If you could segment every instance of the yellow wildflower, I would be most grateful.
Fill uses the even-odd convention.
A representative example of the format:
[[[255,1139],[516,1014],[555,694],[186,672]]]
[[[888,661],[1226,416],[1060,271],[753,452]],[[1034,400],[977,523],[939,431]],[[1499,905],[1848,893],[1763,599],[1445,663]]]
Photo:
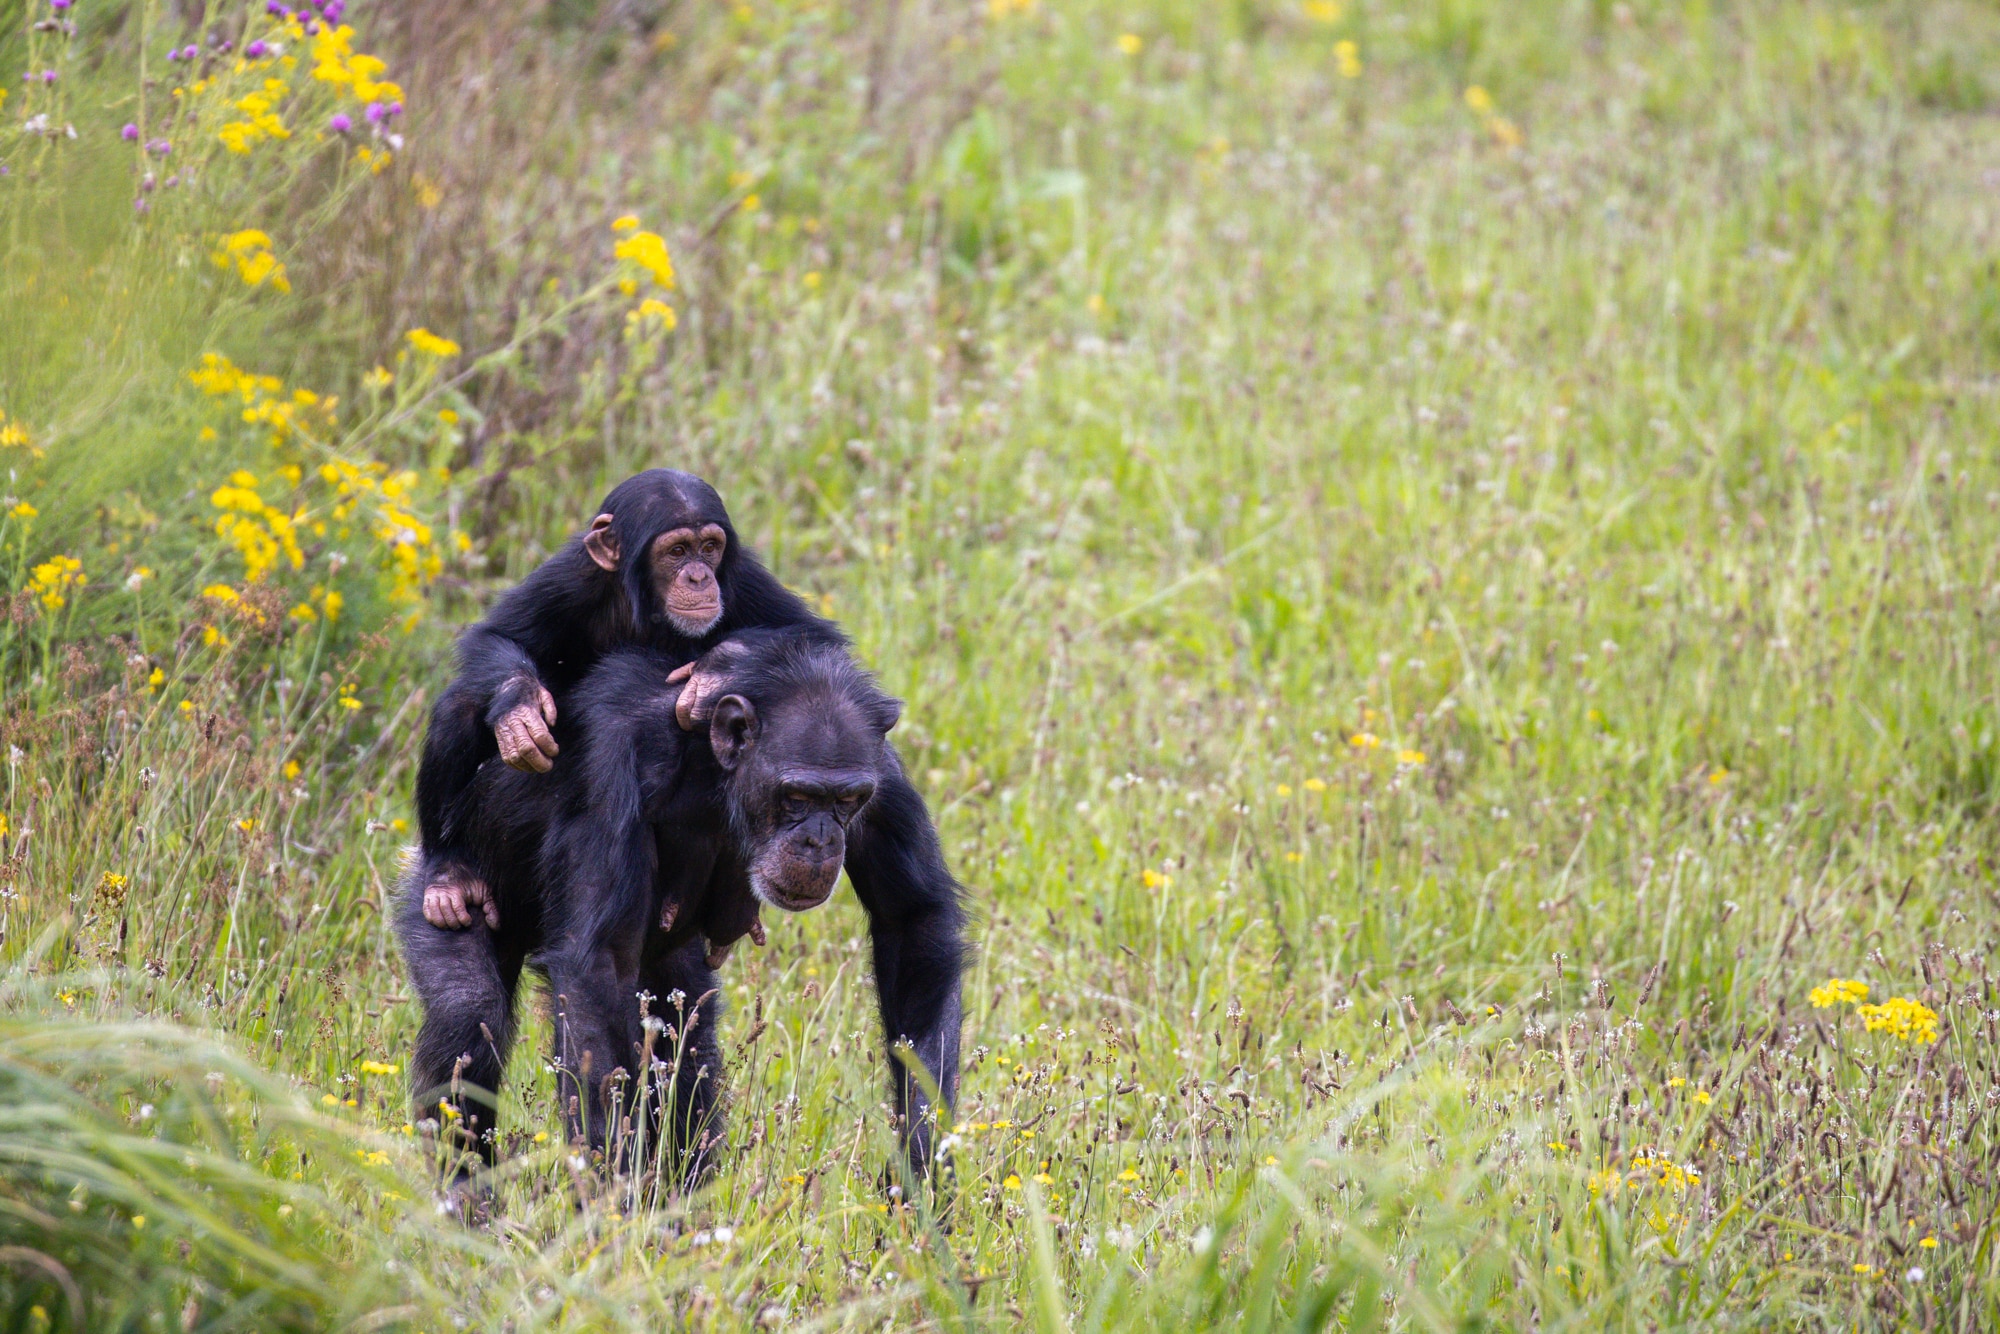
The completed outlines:
[[[1342,7],[1337,0],[1303,0],[1301,7],[1307,17],[1321,24],[1330,25],[1338,23],[1342,15]]]
[[[1358,52],[1358,45],[1353,41],[1344,39],[1335,43],[1334,52],[1338,74],[1345,79],[1355,79],[1361,76],[1363,68]]]
[[[360,1067],[363,1072],[369,1074],[387,1076],[392,1076],[398,1073],[400,1068],[397,1064],[384,1063],[370,1059],[362,1061]]]
[[[640,220],[636,215],[627,213],[617,218],[611,223],[611,231],[621,234],[636,230],[640,225]]]
[[[1813,988],[1809,993],[1809,1000],[1814,1008],[1828,1008],[1838,1004],[1859,1004],[1867,999],[1870,987],[1865,981],[1830,978],[1824,985]]]
[[[31,520],[38,516],[39,512],[36,507],[25,501],[20,501],[7,510],[8,517],[23,521]]]
[[[1327,790],[1327,785],[1323,780],[1316,778],[1307,778],[1302,785],[1307,792],[1320,793]]]
[[[1484,116],[1490,113],[1493,108],[1492,98],[1486,89],[1479,85],[1472,85],[1465,89],[1463,99],[1466,106],[1477,115]]]
[[[1293,795],[1293,788],[1288,784],[1280,782],[1275,787],[1275,795],[1280,798],[1287,798]]]
[[[1144,888],[1151,890],[1168,888],[1172,882],[1171,877],[1150,868],[1142,869],[1141,877]]]
[[[1002,1183],[1004,1188],[1008,1190],[1020,1190],[1022,1186],[1021,1178],[1015,1174],[1010,1174]]]
[[[70,590],[81,587],[87,583],[80,561],[68,555],[58,555],[33,567],[28,587],[49,611],[59,610],[66,605]]]
[[[1126,32],[1119,35],[1116,41],[1116,45],[1121,52],[1129,56],[1138,54],[1143,46],[1143,39],[1135,33]]]
[[[1936,1013],[1916,1000],[1897,996],[1878,1005],[1859,1005],[1856,1011],[1868,1031],[1885,1031],[1898,1040],[1929,1044],[1939,1041],[1938,1018]]]
[[[1414,767],[1425,765],[1427,757],[1423,751],[1411,749],[1400,749],[1397,754],[1397,764],[1404,766]]]
[[[441,359],[457,356],[463,350],[456,342],[432,333],[427,329],[420,327],[409,332],[406,336],[408,342],[420,353]]]
[[[284,265],[275,258],[269,234],[257,229],[246,229],[221,236],[218,250],[212,252],[211,259],[218,267],[228,270],[233,266],[245,285],[255,288],[266,284],[283,293],[291,290]]]
[[[648,274],[659,287],[670,290],[675,287],[675,276],[670,256],[664,239],[654,232],[639,231],[618,242],[614,247],[614,255],[616,259],[629,261]]]
[[[10,422],[5,411],[0,411],[0,448],[11,449],[26,449],[33,458],[43,458],[44,451],[32,443],[25,425],[17,419]]]
[[[677,328],[677,315],[674,308],[655,298],[647,298],[626,316],[628,328],[637,333],[642,333],[655,325],[661,332],[670,332]]]

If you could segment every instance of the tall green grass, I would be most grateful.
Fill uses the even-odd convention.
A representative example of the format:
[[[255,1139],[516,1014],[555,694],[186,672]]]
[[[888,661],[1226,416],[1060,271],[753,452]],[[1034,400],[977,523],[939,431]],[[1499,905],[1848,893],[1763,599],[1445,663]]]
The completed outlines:
[[[1992,456],[1996,322],[1988,75],[2000,28],[1978,5],[1415,3],[1398,5],[435,6],[351,17],[409,92],[408,141],[391,170],[335,188],[311,169],[189,220],[187,267],[129,217],[130,159],[109,148],[135,73],[135,7],[90,17],[55,169],[0,181],[0,407],[48,446],[9,485],[42,513],[0,533],[11,578],[61,552],[92,579],[59,615],[18,597],[5,660],[4,1024],[0,1303],[20,1328],[1180,1327],[1327,1328],[1989,1327],[2000,1315],[1993,1231],[1999,1008],[1990,994],[2000,479]],[[887,1207],[887,1130],[861,912],[844,894],[727,970],[731,1156],[712,1187],[655,1210],[572,1162],[554,1113],[539,1004],[511,1072],[492,1224],[468,1230],[436,1214],[398,1073],[418,1017],[382,914],[398,868],[424,704],[449,676],[449,631],[571,533],[613,480],[660,463],[707,474],[782,578],[821,600],[909,707],[897,738],[978,914],[949,1211]],[[213,535],[210,493],[233,467],[267,465],[185,378],[206,351],[361,405],[413,326],[461,341],[450,426],[363,434],[342,447],[425,472],[426,521],[466,536],[405,634],[381,604],[280,636],[222,616],[200,590],[243,573]],[[631,211],[671,243],[679,325],[654,361],[629,342],[617,300],[563,306],[612,273],[610,221]],[[207,262],[207,233],[271,230],[295,293],[247,293]],[[1929,1007],[1939,1041],[1906,1041],[1808,993],[1833,976]]]

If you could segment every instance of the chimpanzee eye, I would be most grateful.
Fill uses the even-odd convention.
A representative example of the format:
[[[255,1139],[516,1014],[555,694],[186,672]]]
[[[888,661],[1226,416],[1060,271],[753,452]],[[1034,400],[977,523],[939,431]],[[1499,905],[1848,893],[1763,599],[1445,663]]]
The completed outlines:
[[[809,800],[803,795],[794,793],[786,796],[784,800],[784,808],[787,814],[793,816],[802,816],[807,813],[810,805]]]
[[[687,548],[685,544],[676,544],[669,549],[669,555],[676,559],[684,559],[687,554]]]

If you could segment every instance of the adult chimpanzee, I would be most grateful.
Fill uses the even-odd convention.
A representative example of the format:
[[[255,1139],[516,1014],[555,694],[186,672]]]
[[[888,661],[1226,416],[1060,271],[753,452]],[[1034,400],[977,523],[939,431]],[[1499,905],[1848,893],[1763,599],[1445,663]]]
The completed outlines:
[[[426,921],[422,901],[432,868],[413,866],[396,917],[424,1016],[411,1071],[420,1118],[444,1112],[445,1130],[492,1161],[494,1100],[514,1031],[515,993],[523,964],[545,975],[555,999],[556,1060],[572,1136],[605,1147],[607,1105],[653,1107],[651,1139],[677,1155],[683,1182],[707,1170],[718,1139],[715,963],[742,934],[761,936],[759,905],[804,912],[830,896],[843,864],[869,918],[879,1002],[895,1085],[897,1121],[914,1170],[930,1164],[937,1125],[925,1079],[952,1105],[958,1081],[962,904],[925,808],[886,737],[901,711],[841,650],[801,635],[764,633],[732,642],[705,729],[680,726],[674,657],[631,649],[606,656],[573,694],[557,728],[566,762],[546,779],[489,763],[468,789],[462,855],[499,906],[498,929],[444,930]],[[898,1053],[905,1045],[926,1073],[916,1076]],[[645,1007],[669,1027],[646,1024]]]
[[[610,491],[591,525],[496,603],[487,618],[466,632],[459,643],[460,674],[434,707],[418,773],[416,796],[420,833],[431,878],[425,889],[425,916],[437,927],[469,927],[477,915],[497,926],[498,910],[485,882],[469,871],[466,798],[482,763],[497,754],[514,769],[547,773],[559,748],[553,731],[559,699],[580,682],[604,654],[622,647],[645,646],[684,667],[733,633],[752,628],[785,628],[812,640],[844,647],[842,633],[779,583],[739,541],[720,497],[706,482],[688,473],[661,469],[639,473]],[[689,702],[713,693],[715,681],[698,678]]]

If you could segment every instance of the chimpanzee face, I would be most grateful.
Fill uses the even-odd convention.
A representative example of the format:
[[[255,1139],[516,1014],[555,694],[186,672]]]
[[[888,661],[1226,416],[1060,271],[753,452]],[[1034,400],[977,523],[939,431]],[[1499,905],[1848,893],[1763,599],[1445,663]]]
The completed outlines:
[[[715,522],[677,527],[655,537],[645,554],[648,581],[659,612],[678,634],[691,638],[703,637],[721,621],[724,609],[718,573],[727,551],[727,533]],[[584,548],[591,560],[607,573],[618,571],[621,552],[613,515],[598,514],[584,536]]]
[[[874,795],[884,759],[883,735],[844,700],[794,700],[770,717],[762,717],[742,695],[729,695],[717,702],[709,731],[713,751],[728,775],[727,796],[731,821],[748,868],[752,892],[761,902],[795,913],[818,906],[831,895],[843,865],[849,828]]]
[[[677,633],[699,639],[719,622],[724,612],[717,572],[726,551],[727,537],[720,525],[709,524],[696,528],[680,528],[661,534],[652,544],[649,557],[652,586],[660,600],[661,610]]]

